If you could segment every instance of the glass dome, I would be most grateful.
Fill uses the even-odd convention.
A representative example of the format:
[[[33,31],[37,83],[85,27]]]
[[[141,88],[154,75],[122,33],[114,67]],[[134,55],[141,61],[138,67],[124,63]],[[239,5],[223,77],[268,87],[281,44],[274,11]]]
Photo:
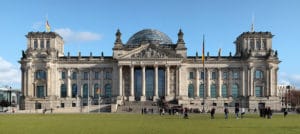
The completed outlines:
[[[130,45],[140,45],[142,43],[147,42],[145,43],[160,44],[173,44],[170,38],[165,34],[157,30],[151,29],[145,29],[136,33],[131,37],[129,39],[127,43],[125,44]]]

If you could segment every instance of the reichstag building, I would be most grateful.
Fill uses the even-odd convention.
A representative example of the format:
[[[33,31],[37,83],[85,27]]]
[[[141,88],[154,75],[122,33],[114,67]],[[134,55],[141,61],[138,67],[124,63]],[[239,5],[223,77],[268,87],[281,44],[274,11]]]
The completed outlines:
[[[70,53],[64,53],[64,42],[62,37],[54,32],[30,32],[26,35],[27,41],[27,50],[23,51],[21,60],[20,60],[22,75],[22,99],[20,108],[24,110],[37,109],[73,110],[84,109],[89,105],[90,110],[101,103],[111,106],[111,112],[118,111],[119,108],[131,102],[155,102],[163,100],[165,102],[172,102],[182,106],[191,108],[208,109],[215,106],[218,110],[227,107],[233,107],[237,106],[252,109],[262,107],[270,107],[273,109],[281,109],[281,104],[277,89],[277,76],[279,62],[277,51],[272,49],[272,39],[273,35],[269,32],[244,32],[237,37],[235,41],[235,53],[230,53],[225,56],[220,53],[214,56],[206,52],[203,60],[201,54],[196,54],[192,56],[188,56],[183,32],[179,29],[177,42],[173,42],[165,33],[152,29],[144,29],[131,36],[127,43],[123,43],[121,39],[121,33],[118,29],[115,35],[115,41],[112,47],[113,52],[112,56],[104,56],[103,53],[96,55],[91,54],[83,57],[80,52],[75,56],[71,56]]]

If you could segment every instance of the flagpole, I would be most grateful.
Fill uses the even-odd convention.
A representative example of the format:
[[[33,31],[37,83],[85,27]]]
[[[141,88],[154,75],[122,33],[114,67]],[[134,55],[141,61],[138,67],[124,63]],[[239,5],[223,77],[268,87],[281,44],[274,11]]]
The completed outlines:
[[[101,111],[101,98],[100,93],[101,95],[101,89],[99,88],[97,89],[98,99],[99,108],[98,113],[102,112]]]
[[[88,111],[89,114],[89,100],[90,96],[89,98],[90,86],[90,74],[91,76],[90,72],[91,72],[89,69],[88,80],[88,94],[87,99]]]
[[[204,47],[205,49],[204,42],[204,38],[205,38],[203,34],[203,38],[202,51],[202,57],[203,71],[203,107],[202,111],[205,112],[205,63],[204,65],[205,59],[205,55],[204,57],[205,53],[204,55],[205,52]]]

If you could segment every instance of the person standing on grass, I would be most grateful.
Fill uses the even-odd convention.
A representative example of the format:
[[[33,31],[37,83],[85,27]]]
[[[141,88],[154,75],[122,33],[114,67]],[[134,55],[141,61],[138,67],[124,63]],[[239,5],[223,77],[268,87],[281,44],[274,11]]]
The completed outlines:
[[[184,108],[184,119],[188,119],[188,109],[186,108]]]
[[[239,107],[237,106],[236,105],[235,110],[236,119],[238,119],[239,115]]]
[[[211,110],[210,115],[211,113],[211,119],[214,119],[215,110],[214,106]]]
[[[241,115],[241,117],[242,119],[245,113],[245,108],[242,108]]]
[[[288,114],[287,108],[286,107],[284,110],[284,119]]]
[[[228,119],[228,114],[229,112],[227,107],[226,106],[224,110],[225,118],[226,119]]]

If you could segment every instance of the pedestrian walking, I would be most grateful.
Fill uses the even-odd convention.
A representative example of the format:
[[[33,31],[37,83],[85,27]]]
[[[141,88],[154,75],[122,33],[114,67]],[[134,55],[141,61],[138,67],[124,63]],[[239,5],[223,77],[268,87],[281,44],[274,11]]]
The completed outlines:
[[[227,107],[226,106],[224,110],[225,118],[226,119],[228,119],[228,114],[229,112]]]
[[[241,113],[241,118],[243,118],[245,114],[245,108],[242,108]]]

